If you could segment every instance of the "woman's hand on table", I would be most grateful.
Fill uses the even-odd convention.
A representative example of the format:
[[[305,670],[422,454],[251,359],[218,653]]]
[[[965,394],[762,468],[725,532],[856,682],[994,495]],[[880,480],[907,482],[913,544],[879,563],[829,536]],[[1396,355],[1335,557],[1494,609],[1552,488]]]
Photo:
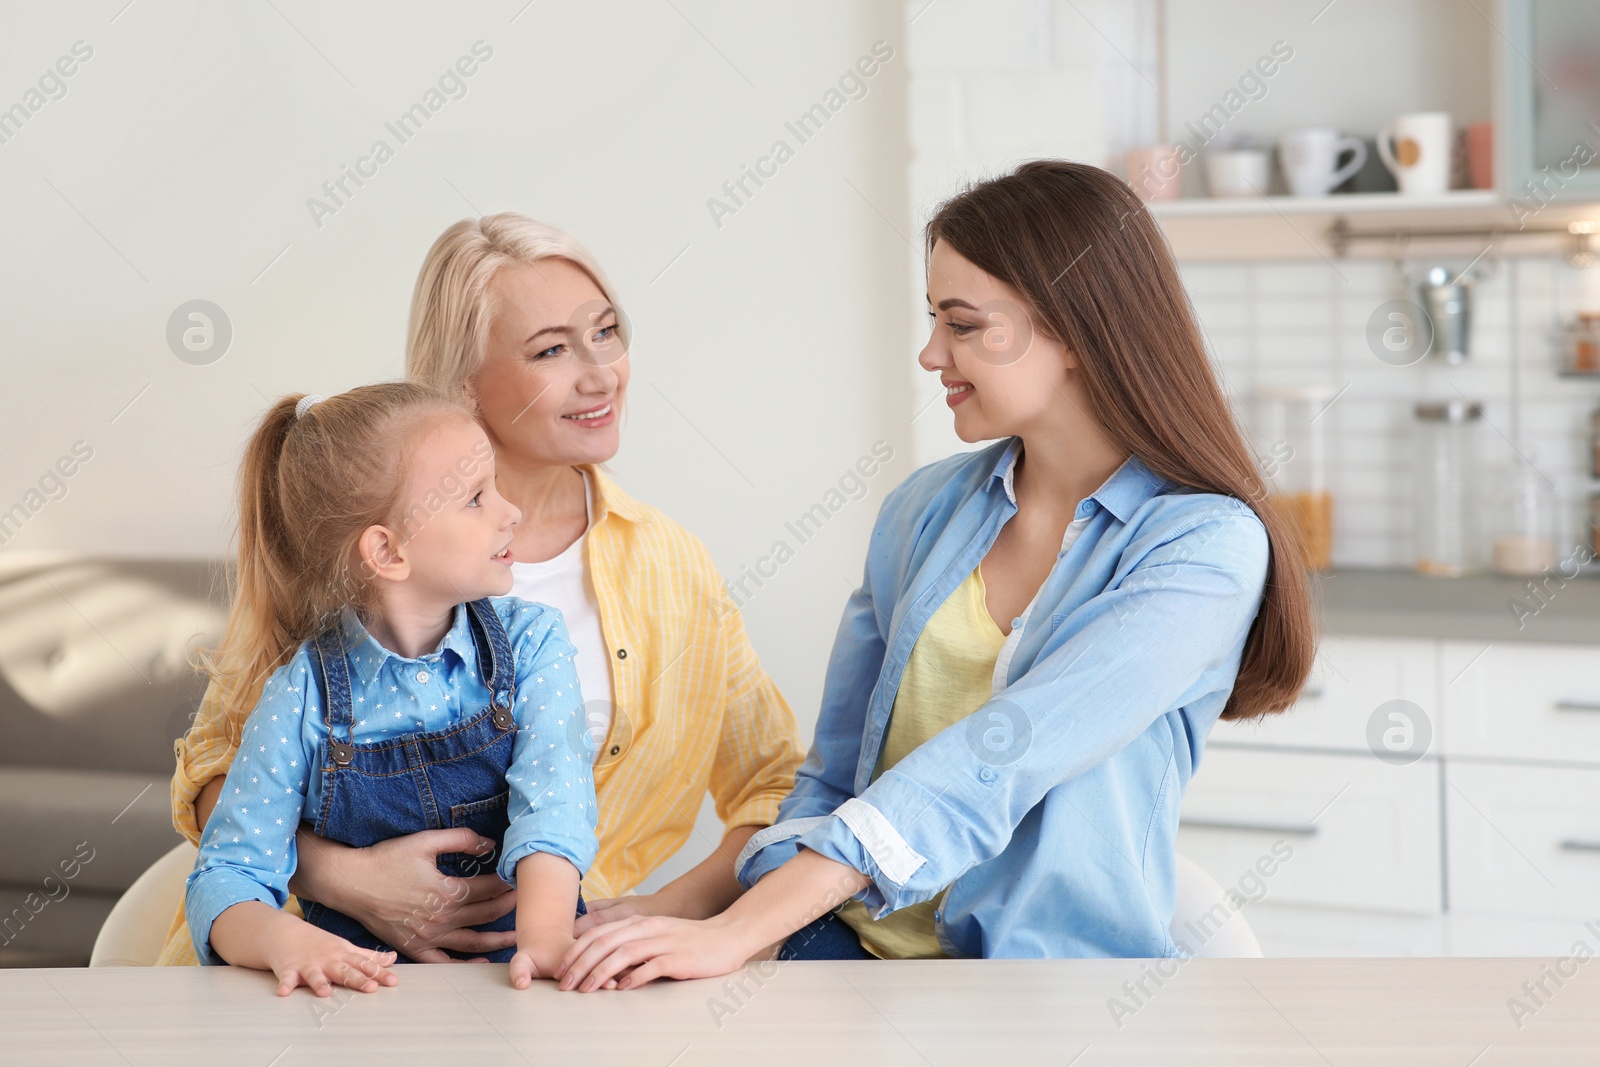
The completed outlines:
[[[725,915],[699,921],[658,915],[637,914],[591,927],[575,940],[556,970],[559,989],[589,992],[601,988],[635,989],[661,976],[680,979],[713,977],[735,971],[764,946],[746,947]]]
[[[481,932],[470,927],[493,922],[516,908],[516,891],[492,873],[456,878],[438,871],[437,856],[442,853],[487,854],[496,845],[470,829],[458,828],[422,831],[361,848],[347,847],[302,830],[296,839],[300,849],[296,891],[356,919],[382,942],[396,946],[408,957],[422,963],[484,962],[484,956],[471,961],[455,959],[444,951],[487,953],[516,945],[515,931]]]
[[[636,915],[594,925],[579,935],[557,969],[559,988],[591,991],[615,981],[617,989],[635,989],[657,978],[705,978],[730,973],[750,961],[772,959],[789,935],[858,893],[870,883],[866,875],[804,847],[795,857],[764,875],[754,887],[721,913],[706,919],[685,919],[656,915]]]

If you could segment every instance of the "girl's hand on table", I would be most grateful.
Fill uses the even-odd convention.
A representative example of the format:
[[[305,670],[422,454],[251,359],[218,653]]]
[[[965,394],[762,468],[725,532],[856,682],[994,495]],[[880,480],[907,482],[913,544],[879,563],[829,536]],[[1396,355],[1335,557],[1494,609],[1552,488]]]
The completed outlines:
[[[444,875],[436,865],[440,853],[488,854],[495,845],[468,828],[419,831],[362,848],[350,848],[301,831],[300,875],[308,897],[354,918],[381,941],[404,950],[408,957],[420,963],[486,962],[485,957],[460,961],[443,950],[484,954],[516,945],[515,931],[481,932],[470,928],[495,921],[516,908],[517,894],[490,869],[488,873],[463,878]]]
[[[534,933],[519,940],[519,949],[509,963],[510,977],[513,987],[519,989],[527,988],[535,978],[554,978],[557,967],[567,952],[575,943],[575,938],[556,931],[541,933]],[[606,988],[617,988],[614,980],[607,983]]]
[[[587,992],[602,988],[635,989],[659,977],[686,979],[720,976],[738,969],[758,950],[750,950],[733,934],[731,924],[721,916],[704,920],[689,920],[665,916],[635,915],[592,927],[576,939],[556,970],[560,989]]]
[[[329,997],[335,984],[360,992],[372,993],[382,986],[395,986],[399,977],[390,970],[397,957],[393,951],[381,952],[358,947],[345,939],[297,919],[295,925],[274,933],[265,952],[266,961],[279,980],[278,996],[287,996],[302,984],[318,997]]]

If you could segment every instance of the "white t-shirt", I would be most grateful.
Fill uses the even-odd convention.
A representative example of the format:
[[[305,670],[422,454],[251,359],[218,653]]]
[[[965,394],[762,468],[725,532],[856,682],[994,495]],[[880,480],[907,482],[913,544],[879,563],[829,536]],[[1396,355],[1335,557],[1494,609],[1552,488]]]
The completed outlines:
[[[600,624],[597,598],[583,553],[589,526],[593,521],[593,489],[588,473],[584,472],[586,507],[586,531],[558,556],[543,562],[512,562],[513,586],[509,595],[553,606],[562,612],[570,639],[577,651],[575,663],[585,704],[585,716],[597,758],[606,738],[613,712],[611,668]]]

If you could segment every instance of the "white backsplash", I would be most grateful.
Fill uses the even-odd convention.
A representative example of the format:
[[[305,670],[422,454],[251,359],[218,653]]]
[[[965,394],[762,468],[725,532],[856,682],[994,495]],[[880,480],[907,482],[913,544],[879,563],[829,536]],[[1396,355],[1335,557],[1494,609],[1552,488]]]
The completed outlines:
[[[1339,394],[1325,411],[1329,486],[1335,501],[1334,565],[1408,567],[1412,564],[1414,404],[1417,400],[1465,397],[1484,405],[1478,432],[1480,485],[1487,515],[1498,480],[1520,451],[1555,487],[1561,557],[1588,540],[1588,496],[1597,485],[1589,477],[1589,418],[1600,399],[1600,379],[1561,378],[1556,331],[1579,310],[1600,310],[1600,267],[1574,268],[1554,258],[1506,258],[1475,286],[1470,359],[1456,367],[1428,359],[1407,367],[1381,362],[1368,345],[1366,328],[1376,309],[1388,300],[1410,298],[1390,261],[1190,263],[1181,268],[1207,342],[1242,422],[1252,421],[1252,395],[1259,387],[1323,385]]]

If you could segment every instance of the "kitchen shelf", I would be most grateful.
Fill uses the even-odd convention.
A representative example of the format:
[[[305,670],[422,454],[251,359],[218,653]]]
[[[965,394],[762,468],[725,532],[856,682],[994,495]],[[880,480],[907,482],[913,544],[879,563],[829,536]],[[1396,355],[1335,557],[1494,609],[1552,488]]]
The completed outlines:
[[[1157,219],[1316,214],[1356,215],[1373,212],[1414,211],[1462,208],[1494,208],[1502,205],[1502,197],[1495,189],[1453,191],[1441,194],[1404,194],[1393,192],[1338,194],[1320,197],[1273,196],[1258,197],[1208,198],[1199,197],[1150,202],[1147,206]]]
[[[1600,222],[1600,199],[1560,200],[1543,205],[1509,202],[1502,190],[1459,190],[1437,195],[1386,193],[1347,194],[1322,197],[1193,198],[1153,202],[1148,205],[1180,263],[1193,261],[1391,259],[1399,252],[1409,257],[1471,260],[1488,249],[1490,233],[1500,233],[1498,255],[1568,255],[1573,247],[1567,224],[1577,221]],[[1374,229],[1391,232],[1394,240],[1377,240],[1364,236]],[[1358,239],[1336,242],[1337,224]]]

